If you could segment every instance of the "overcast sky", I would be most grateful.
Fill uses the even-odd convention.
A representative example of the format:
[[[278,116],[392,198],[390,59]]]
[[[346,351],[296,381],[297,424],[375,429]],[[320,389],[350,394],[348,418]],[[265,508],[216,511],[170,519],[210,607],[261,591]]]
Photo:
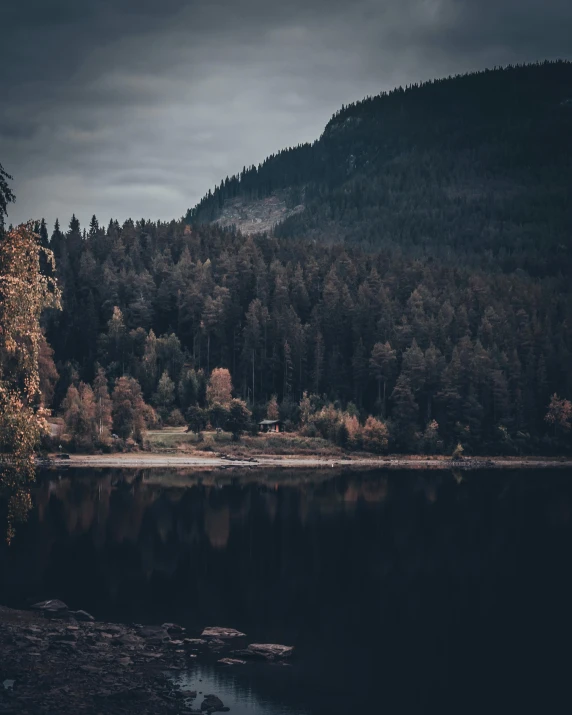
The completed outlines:
[[[0,162],[13,177],[17,203],[9,208],[10,223],[44,216],[51,225],[57,216],[66,227],[74,211],[84,226],[94,212],[102,223],[114,218],[179,219],[213,184],[280,149],[319,137],[330,116],[340,105],[401,84],[508,63],[572,57],[572,2],[565,0],[280,0],[0,0]]]

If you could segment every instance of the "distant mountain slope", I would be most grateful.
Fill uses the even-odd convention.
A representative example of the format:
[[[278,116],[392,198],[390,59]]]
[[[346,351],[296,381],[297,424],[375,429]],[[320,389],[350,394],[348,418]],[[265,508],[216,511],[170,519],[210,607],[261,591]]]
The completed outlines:
[[[572,269],[572,63],[560,61],[490,70],[402,88],[346,106],[333,116],[318,141],[285,150],[225,181],[186,214],[188,223],[203,223],[218,220],[238,197],[250,231],[258,200],[280,194],[287,217],[273,229],[277,236],[308,236],[324,240],[343,240],[432,256],[492,263],[506,271],[521,268],[534,275],[544,275]],[[237,227],[245,226],[238,216]]]

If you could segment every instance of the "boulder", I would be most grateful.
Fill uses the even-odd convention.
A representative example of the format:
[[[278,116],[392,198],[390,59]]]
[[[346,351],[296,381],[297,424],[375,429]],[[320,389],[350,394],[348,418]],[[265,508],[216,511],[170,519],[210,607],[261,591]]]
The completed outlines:
[[[49,599],[51,600],[42,601],[35,604],[31,606],[32,609],[39,610],[46,612],[53,613],[63,613],[69,611],[68,607],[63,601],[56,599]]]
[[[245,634],[237,630],[231,628],[215,627],[207,627],[202,631],[201,637],[214,638],[229,638],[244,637]]]

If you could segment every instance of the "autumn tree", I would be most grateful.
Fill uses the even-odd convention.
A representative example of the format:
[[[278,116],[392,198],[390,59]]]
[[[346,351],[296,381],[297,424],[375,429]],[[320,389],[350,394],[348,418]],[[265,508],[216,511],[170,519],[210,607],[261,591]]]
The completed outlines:
[[[210,376],[207,387],[207,401],[210,407],[216,403],[224,407],[228,408],[232,399],[232,382],[230,372],[225,368],[215,368]]]
[[[387,451],[389,442],[389,432],[386,424],[370,415],[367,419],[362,431],[362,440],[364,449],[371,452],[378,453],[384,453]]]
[[[555,392],[551,398],[548,411],[545,417],[545,421],[554,427],[555,435],[558,437],[570,436],[572,429],[572,404],[569,400],[559,397]]]
[[[279,414],[279,408],[277,399],[277,395],[273,394],[267,406],[267,411],[266,415],[267,419],[272,420],[278,420],[280,415]]]
[[[33,233],[31,224],[26,224],[0,235],[0,452],[2,456],[3,468],[0,477],[0,486],[8,495],[8,541],[13,537],[15,522],[26,515],[30,505],[30,496],[26,486],[34,477],[34,454],[42,432],[48,430],[41,402],[39,360],[42,337],[40,318],[45,308],[60,308],[60,292],[54,279],[42,274],[40,268],[40,256],[44,255],[46,260],[53,268],[53,256],[49,250],[41,248],[37,235]],[[2,229],[7,202],[14,197],[4,182],[8,176],[0,166],[0,229]]]
[[[92,387],[80,381],[79,386],[71,385],[68,390],[62,405],[64,412],[64,418],[66,429],[76,445],[82,448],[88,449],[92,447],[97,437],[97,427],[95,401]]]

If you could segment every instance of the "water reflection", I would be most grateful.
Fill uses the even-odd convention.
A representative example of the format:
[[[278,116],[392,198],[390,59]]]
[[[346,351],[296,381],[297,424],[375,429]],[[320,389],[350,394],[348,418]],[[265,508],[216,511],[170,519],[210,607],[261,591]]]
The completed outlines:
[[[195,708],[199,708],[205,694],[216,694],[234,715],[309,715],[309,711],[292,703],[292,692],[297,686],[296,677],[289,667],[274,666],[272,671],[248,665],[237,669],[199,666],[181,674],[175,674],[174,679],[183,689],[197,692],[197,697],[193,704]],[[260,687],[260,676],[263,672],[267,681],[269,671],[273,677],[272,698],[268,697]]]
[[[393,712],[472,711],[556,706],[566,692],[571,629],[572,483],[567,472],[464,472],[460,481],[450,473],[422,472],[251,474],[243,481],[220,475],[105,470],[99,473],[67,473],[60,479],[42,477],[34,492],[34,509],[27,524],[21,527],[11,548],[0,547],[0,602],[15,605],[50,597],[60,597],[73,608],[84,608],[102,619],[158,623],[173,620],[195,630],[207,625],[231,626],[247,633],[252,640],[296,645],[295,686],[286,688],[288,712],[329,713],[378,712],[381,705]],[[260,702],[276,702],[281,685],[271,668],[252,685]]]

